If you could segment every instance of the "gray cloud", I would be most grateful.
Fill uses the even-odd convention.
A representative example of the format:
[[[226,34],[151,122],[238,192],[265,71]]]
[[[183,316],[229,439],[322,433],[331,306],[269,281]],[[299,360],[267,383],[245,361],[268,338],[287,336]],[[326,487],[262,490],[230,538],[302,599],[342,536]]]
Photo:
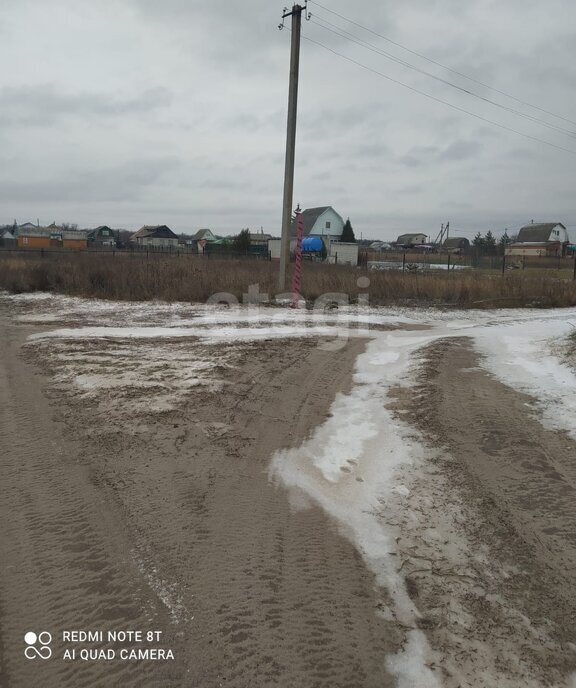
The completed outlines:
[[[0,203],[27,201],[32,197],[36,203],[58,204],[73,201],[102,203],[136,201],[143,198],[145,191],[159,181],[167,172],[171,172],[180,165],[179,161],[172,158],[158,159],[143,158],[117,166],[92,170],[76,170],[72,173],[63,174],[56,178],[40,178],[29,175],[27,180],[12,180],[5,177],[0,183]]]
[[[172,101],[172,95],[168,89],[160,87],[145,90],[134,98],[123,98],[116,95],[108,95],[100,93],[66,93],[54,86],[45,84],[37,86],[5,87],[0,90],[0,122],[4,125],[14,124],[23,125],[43,125],[52,124],[59,118],[77,117],[94,119],[103,118],[116,118],[128,115],[142,115],[168,106]]]
[[[281,212],[290,34],[276,29],[284,3],[248,1],[242,7],[185,0],[102,0],[92,4],[71,0],[4,0],[0,8],[0,221],[47,215],[83,225],[103,223],[133,227],[167,218],[176,230],[208,225],[225,233],[248,225],[278,232]],[[302,45],[295,200],[306,206],[329,204],[351,219],[358,233],[385,238],[413,228],[431,235],[447,219],[463,233],[518,224],[532,218],[569,220],[574,214],[573,183],[574,156],[501,130],[403,88],[306,41]],[[576,120],[575,4],[567,0],[509,0],[505,3],[452,0],[422,0],[389,4],[368,0],[356,5],[332,0],[328,7],[386,36],[516,97]],[[576,141],[465,95],[309,24],[304,25],[304,34],[403,83],[515,129],[576,151]],[[311,9],[360,37],[435,74],[548,121],[568,125],[446,71],[333,16],[311,3]]]
[[[466,141],[458,140],[450,144],[439,156],[440,159],[449,161],[452,160],[457,161],[464,160],[475,157],[479,154],[482,149],[482,145],[476,141]]]

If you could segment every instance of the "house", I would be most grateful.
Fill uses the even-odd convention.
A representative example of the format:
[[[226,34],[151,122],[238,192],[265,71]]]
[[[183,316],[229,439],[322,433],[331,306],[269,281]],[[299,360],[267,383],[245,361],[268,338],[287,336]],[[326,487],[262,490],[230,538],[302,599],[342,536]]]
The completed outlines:
[[[426,243],[427,235],[420,233],[408,233],[399,236],[395,244],[405,247],[413,247],[413,246]]]
[[[303,236],[321,236],[326,238],[325,241],[337,240],[341,237],[344,226],[344,219],[330,206],[325,206],[307,209],[301,212],[304,221]],[[291,236],[297,237],[297,228],[296,219],[293,219],[291,229]]]
[[[269,240],[273,238],[271,234],[264,233],[262,229],[259,233],[250,233],[250,240],[251,246],[263,246],[267,247]]]
[[[565,254],[566,246],[559,242],[514,242],[506,246],[505,251],[505,256],[541,256],[539,257],[561,256]]]
[[[566,227],[561,223],[554,222],[550,223],[531,223],[521,228],[516,241],[506,247],[505,252],[507,256],[563,256],[566,252],[566,248],[569,244],[569,239]]]
[[[5,228],[0,229],[0,246],[7,247],[13,247],[17,246],[17,240],[10,228]]]
[[[175,249],[178,245],[179,238],[170,228],[165,225],[157,225],[155,226],[144,226],[131,236],[131,242],[141,247],[162,248]]]
[[[536,242],[569,243],[569,240],[566,228],[562,223],[531,223],[521,228],[518,234],[516,243]]]
[[[29,222],[18,225],[14,224],[14,228],[13,233],[16,238],[20,232],[25,232],[40,229],[39,225]]]
[[[109,226],[100,226],[87,232],[87,237],[88,245],[94,247],[116,247],[116,237],[114,232]]]
[[[388,251],[392,249],[392,245],[388,242],[378,240],[371,242],[366,246],[369,251],[376,252]]]
[[[214,235],[210,229],[205,228],[199,230],[193,235],[193,239],[197,241],[205,241],[203,242],[212,241],[216,241],[217,237]]]
[[[18,237],[18,248],[43,249],[55,248],[76,249],[83,249],[87,248],[87,236],[86,232],[76,231],[66,231],[53,225],[50,228],[42,229],[35,228],[34,230],[20,231]]]
[[[74,249],[78,250],[85,249],[88,247],[87,233],[80,231],[63,231],[61,237],[61,244],[64,249]]]
[[[196,248],[197,243],[193,236],[184,234],[180,234],[178,241],[178,247],[191,250]]]
[[[206,245],[217,241],[217,237],[213,234],[211,230],[207,228],[198,230],[193,237],[197,245],[199,253],[204,253]]]
[[[50,230],[37,228],[31,229],[23,229],[19,228],[18,239],[18,248],[42,249],[61,246],[61,235],[54,233]]]
[[[464,237],[451,237],[446,239],[442,245],[442,249],[447,252],[452,253],[464,253],[469,250],[471,245],[469,239]]]

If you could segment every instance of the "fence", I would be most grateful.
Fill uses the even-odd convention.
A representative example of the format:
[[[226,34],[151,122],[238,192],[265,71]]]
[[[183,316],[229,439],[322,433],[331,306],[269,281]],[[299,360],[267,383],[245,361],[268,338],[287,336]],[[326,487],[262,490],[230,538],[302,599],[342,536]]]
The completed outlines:
[[[438,270],[470,268],[491,271],[537,269],[563,271],[574,271],[576,267],[576,256],[490,256],[482,256],[474,253],[460,254],[436,253],[425,253],[407,251],[403,252],[361,252],[359,256],[359,264],[374,269],[390,269],[413,270],[434,269]]]
[[[406,272],[472,269],[495,272],[504,272],[510,270],[537,270],[555,271],[561,276],[566,278],[570,276],[576,281],[576,256],[480,256],[469,253],[465,255],[409,252],[370,252],[360,251],[358,261],[359,267],[377,270],[399,270]],[[265,246],[254,246],[248,251],[234,251],[228,246],[211,246],[209,250],[199,253],[196,248],[182,246],[177,248],[167,247],[94,248],[78,249],[56,247],[46,248],[25,248],[14,246],[0,245],[0,256],[38,256],[42,258],[59,255],[99,255],[103,257],[115,259],[124,257],[150,260],[158,257],[173,258],[201,258],[271,260],[270,254]]]

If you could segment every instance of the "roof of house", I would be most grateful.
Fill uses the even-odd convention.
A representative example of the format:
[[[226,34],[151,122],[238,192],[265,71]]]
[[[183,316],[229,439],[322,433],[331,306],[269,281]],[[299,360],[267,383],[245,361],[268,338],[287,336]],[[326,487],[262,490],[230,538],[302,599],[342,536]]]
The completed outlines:
[[[323,206],[321,207],[310,208],[302,211],[301,215],[304,221],[303,234],[305,235],[309,235],[319,217],[325,212],[330,209],[335,210],[330,206]],[[296,219],[294,218],[291,225],[291,232],[292,236],[296,236],[297,232]]]
[[[3,229],[1,230],[0,231],[0,238],[9,240],[11,239],[15,239],[14,235],[12,233],[9,229]]]
[[[261,232],[256,232],[258,233],[250,233],[250,240],[253,241],[267,241],[273,237],[270,234]]]
[[[421,232],[419,233],[409,233],[398,236],[397,243],[406,243],[411,241],[419,237],[426,237],[427,235]]]
[[[87,230],[88,234],[89,237],[92,238],[97,236],[101,234],[103,230],[108,230],[106,231],[112,232],[113,230],[108,226],[99,226],[95,228],[90,230]]]
[[[155,226],[144,226],[131,236],[131,240],[142,238],[163,238],[178,239],[177,235],[165,225],[157,225]]]
[[[64,240],[86,240],[88,232],[83,231],[65,231],[61,233]]]
[[[59,227],[51,226],[51,228],[36,228],[19,233],[19,237],[48,237],[59,236],[63,239],[70,240],[86,240],[87,238],[88,232],[75,230],[63,230]]]
[[[33,223],[27,222],[20,225],[19,224],[19,228],[29,229],[33,228],[37,228],[37,225]]]
[[[551,232],[556,226],[560,226],[566,229],[562,223],[554,222],[550,223],[532,223],[521,228],[517,237],[517,241],[521,243],[530,242],[545,242],[549,240]]]
[[[34,227],[30,229],[26,229],[23,231],[19,231],[19,237],[49,237],[56,232],[50,229]]]
[[[458,248],[464,246],[469,246],[470,242],[468,238],[462,237],[450,237],[443,242],[443,246],[447,248]]]
[[[208,238],[213,238],[214,236],[213,232],[209,229],[207,228],[206,228],[198,230],[193,236],[193,239],[197,240],[195,241],[205,240]]]

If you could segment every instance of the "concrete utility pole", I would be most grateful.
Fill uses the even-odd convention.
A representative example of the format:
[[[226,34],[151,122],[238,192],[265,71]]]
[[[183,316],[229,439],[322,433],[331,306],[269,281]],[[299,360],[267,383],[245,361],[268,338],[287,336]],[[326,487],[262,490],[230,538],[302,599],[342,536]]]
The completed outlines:
[[[285,290],[286,280],[286,275],[290,257],[290,241],[292,214],[295,156],[296,130],[298,90],[300,45],[302,11],[306,11],[306,4],[303,6],[295,4],[290,12],[285,8],[279,28],[283,28],[285,18],[292,16],[290,75],[288,110],[283,205],[279,277],[278,284],[280,291]]]

